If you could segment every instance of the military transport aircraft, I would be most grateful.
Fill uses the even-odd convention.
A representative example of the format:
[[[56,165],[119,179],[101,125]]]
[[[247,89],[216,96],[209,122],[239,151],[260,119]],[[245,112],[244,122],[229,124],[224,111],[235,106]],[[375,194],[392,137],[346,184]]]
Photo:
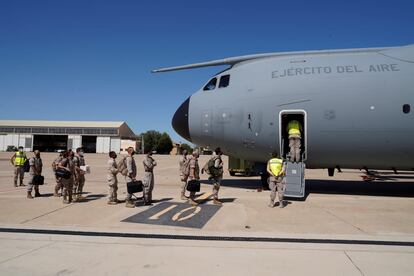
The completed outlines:
[[[186,100],[177,110],[172,121],[173,128],[184,138],[198,145],[213,147],[220,146],[226,154],[258,162],[266,162],[271,152],[277,149],[284,157],[288,151],[286,122],[294,118],[300,121],[304,128],[302,140],[302,155],[307,168],[328,168],[331,176],[336,168],[414,170],[414,85],[414,45],[399,47],[293,52],[261,54],[236,57],[195,64],[159,69],[152,72],[163,72],[211,66],[229,65],[228,69],[215,75],[198,91]]]

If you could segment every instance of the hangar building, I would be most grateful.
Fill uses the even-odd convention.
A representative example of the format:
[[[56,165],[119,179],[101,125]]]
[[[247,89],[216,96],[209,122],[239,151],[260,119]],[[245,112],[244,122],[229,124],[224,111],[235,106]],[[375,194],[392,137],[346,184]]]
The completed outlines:
[[[126,144],[130,145],[136,143],[136,136],[125,122],[77,121],[45,121],[11,120],[0,120],[0,151],[6,151],[8,147],[13,146],[15,147],[22,146],[28,151],[39,150],[43,152],[55,152],[72,148],[75,149],[82,146],[86,152],[93,153],[107,153],[110,151],[114,151],[118,153],[123,150],[122,145]]]

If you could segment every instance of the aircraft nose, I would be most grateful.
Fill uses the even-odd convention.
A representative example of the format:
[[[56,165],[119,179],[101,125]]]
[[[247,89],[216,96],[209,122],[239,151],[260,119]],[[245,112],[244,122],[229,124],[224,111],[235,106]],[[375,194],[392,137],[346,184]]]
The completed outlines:
[[[175,131],[182,137],[191,142],[191,139],[189,131],[189,109],[190,97],[185,101],[184,101],[174,114],[172,121],[172,125]]]

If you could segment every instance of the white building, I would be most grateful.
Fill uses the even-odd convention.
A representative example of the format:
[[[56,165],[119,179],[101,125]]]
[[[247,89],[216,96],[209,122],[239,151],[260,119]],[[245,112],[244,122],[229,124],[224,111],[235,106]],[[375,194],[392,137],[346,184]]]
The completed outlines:
[[[62,121],[45,121],[11,120],[0,120],[0,151],[6,151],[9,146],[17,147],[22,146],[28,151],[39,150],[43,152],[55,152],[60,150],[75,149],[82,146],[86,152],[99,153],[107,153],[110,151],[120,152],[123,140],[132,141],[136,141],[136,136],[125,122]]]

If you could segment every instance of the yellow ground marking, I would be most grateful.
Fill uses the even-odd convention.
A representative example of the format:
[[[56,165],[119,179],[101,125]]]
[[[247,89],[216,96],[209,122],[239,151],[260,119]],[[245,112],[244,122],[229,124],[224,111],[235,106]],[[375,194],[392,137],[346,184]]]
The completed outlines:
[[[193,206],[182,210],[174,215],[172,218],[173,221],[181,221],[186,220],[194,216],[201,211],[201,207],[197,206]],[[195,209],[192,213],[184,217],[180,218],[181,214],[182,214],[187,211],[192,209]]]
[[[168,212],[178,206],[179,205],[172,205],[167,208],[157,213],[149,218],[149,220],[157,220],[164,214]]]

